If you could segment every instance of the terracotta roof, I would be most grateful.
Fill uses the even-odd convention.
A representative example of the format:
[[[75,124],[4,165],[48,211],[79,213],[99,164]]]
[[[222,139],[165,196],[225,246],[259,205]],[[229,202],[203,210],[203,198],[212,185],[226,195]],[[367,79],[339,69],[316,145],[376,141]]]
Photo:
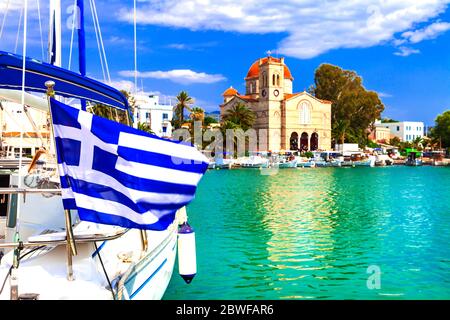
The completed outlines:
[[[284,99],[287,100],[300,94],[301,93],[296,93],[292,94],[284,94]]]
[[[314,96],[310,94],[305,91],[305,93],[309,95],[319,101],[325,104],[332,104],[333,102],[328,100],[320,99],[319,99]],[[299,95],[303,93],[303,92],[301,93],[285,94],[284,95],[284,99],[287,100]]]
[[[259,64],[260,58],[253,63],[248,72],[246,78],[255,78],[259,77]],[[262,64],[263,64],[269,61],[270,62],[281,63],[281,59],[276,58],[272,57],[266,57],[261,59]],[[293,80],[293,78],[289,69],[285,64],[284,67],[284,76],[285,78]]]
[[[226,96],[233,96],[239,93],[238,92],[238,91],[231,86],[221,95]]]
[[[250,95],[239,95],[238,93],[237,97],[243,100],[248,101],[257,101],[259,100],[255,99]]]

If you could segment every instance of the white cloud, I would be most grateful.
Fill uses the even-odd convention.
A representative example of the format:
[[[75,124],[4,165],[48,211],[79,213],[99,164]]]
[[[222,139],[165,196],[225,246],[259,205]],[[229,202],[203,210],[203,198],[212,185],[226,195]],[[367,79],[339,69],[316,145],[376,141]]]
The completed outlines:
[[[197,72],[187,69],[174,69],[176,70],[162,71],[156,71],[138,72],[138,77],[143,78],[166,79],[176,83],[185,84],[201,83],[206,84],[216,83],[227,79],[220,74],[209,74],[202,72]],[[119,74],[125,77],[134,77],[134,71],[120,71]]]
[[[109,82],[109,85],[119,90],[124,90],[128,92],[133,92],[135,91],[135,87],[134,82],[127,80],[112,80],[110,84]]]
[[[420,50],[415,49],[408,47],[402,46],[398,48],[400,50],[396,52],[395,51],[394,55],[405,57],[410,56],[408,55],[416,54],[420,53]]]
[[[408,39],[412,43],[417,43],[426,40],[433,39],[437,37],[441,34],[449,30],[450,30],[450,23],[446,22],[436,22],[429,25],[422,29],[414,31],[409,31],[402,34],[402,37]]]
[[[167,45],[168,48],[180,50],[186,50],[191,48],[188,45],[179,43],[175,43]]]
[[[215,41],[209,41],[211,42],[195,43],[188,43],[190,44],[182,43],[173,43],[166,45],[167,48],[179,50],[196,51],[201,51],[205,49],[205,48],[209,48],[217,45],[218,43]]]
[[[138,8],[137,20],[141,24],[186,28],[192,30],[215,30],[262,34],[269,33],[288,33],[286,37],[279,43],[279,53],[300,58],[311,58],[333,49],[344,48],[370,47],[393,40],[395,34],[411,29],[417,23],[427,21],[443,12],[450,0],[363,0],[355,1],[341,0],[331,1],[303,0],[286,0],[282,2],[274,0],[169,0],[150,0],[141,2]],[[118,15],[119,19],[132,22],[133,17],[131,8],[123,8]]]
[[[382,98],[389,98],[393,97],[393,95],[388,93],[382,92],[377,92],[379,97]]]

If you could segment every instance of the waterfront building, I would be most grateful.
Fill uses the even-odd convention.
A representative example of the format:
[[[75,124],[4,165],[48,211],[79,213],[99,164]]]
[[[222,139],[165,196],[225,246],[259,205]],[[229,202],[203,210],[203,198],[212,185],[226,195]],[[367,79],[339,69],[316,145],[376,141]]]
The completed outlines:
[[[283,58],[268,57],[260,58],[251,65],[245,78],[246,86],[246,94],[241,94],[231,86],[223,93],[224,101],[220,107],[221,117],[231,108],[237,104],[243,104],[255,112],[256,116],[254,127],[258,132],[260,138],[264,134],[267,140],[268,149],[259,151],[300,150],[329,150],[331,146],[331,108],[332,102],[319,99],[306,92],[293,93],[293,78],[290,71]]]
[[[169,104],[160,104],[159,96],[155,95],[134,95],[135,102],[134,115],[134,126],[137,127],[138,122],[149,124],[153,132],[157,135],[161,137],[172,137],[172,127],[171,123],[173,116],[173,106]]]
[[[398,137],[402,141],[412,142],[414,140],[419,137],[424,137],[424,122],[419,122],[407,121],[387,123],[381,123],[381,121],[377,121],[374,125],[377,127],[383,127],[389,129],[392,136]]]
[[[390,129],[385,126],[374,126],[373,128],[369,130],[369,136],[368,136],[370,140],[380,143],[386,143],[388,144],[390,140],[393,136]]]

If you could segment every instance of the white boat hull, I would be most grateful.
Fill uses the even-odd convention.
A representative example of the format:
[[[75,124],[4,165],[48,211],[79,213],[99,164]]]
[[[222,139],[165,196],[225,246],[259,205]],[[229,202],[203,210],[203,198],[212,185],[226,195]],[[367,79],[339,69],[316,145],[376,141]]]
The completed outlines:
[[[115,292],[122,299],[161,299],[171,279],[175,261],[177,244],[178,218],[167,229],[163,231],[144,231],[144,238],[141,230],[131,229],[125,232],[123,228],[86,222],[77,222],[74,227],[74,235],[80,239],[87,234],[95,237],[117,229],[121,231],[120,236],[112,240],[97,241],[98,251],[93,242],[76,244],[78,253],[73,258],[74,281],[67,280],[67,254],[66,245],[48,246],[29,255],[21,261],[17,270],[19,295],[26,294],[38,294],[40,299],[58,300],[63,299],[114,299],[100,261],[100,256]],[[28,194],[21,201],[19,220],[20,240],[27,242],[65,240],[64,221],[64,214],[61,197],[57,195]],[[5,279],[11,267],[13,259],[13,250],[4,250],[5,254],[0,263],[0,284]],[[14,242],[15,228],[3,227],[5,236],[0,242]],[[10,283],[9,278],[0,294],[0,299],[10,299]],[[17,178],[12,174],[11,179],[13,185],[17,182]],[[72,221],[76,222],[78,218],[75,210]],[[21,256],[31,249],[27,248],[21,251]],[[142,241],[147,238],[147,245]],[[5,225],[6,219],[1,220]]]

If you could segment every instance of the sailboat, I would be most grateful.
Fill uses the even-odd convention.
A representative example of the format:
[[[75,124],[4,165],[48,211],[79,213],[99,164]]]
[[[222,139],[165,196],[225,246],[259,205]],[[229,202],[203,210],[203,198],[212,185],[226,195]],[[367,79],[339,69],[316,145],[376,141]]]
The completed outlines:
[[[180,273],[189,284],[196,272],[194,232],[187,222],[185,206],[179,205],[176,211],[163,217],[170,217],[163,229],[143,229],[111,224],[98,223],[81,219],[81,210],[95,209],[82,207],[78,210],[68,210],[62,194],[69,192],[60,185],[64,181],[61,172],[64,162],[43,167],[35,157],[29,166],[22,166],[11,174],[8,188],[0,188],[0,194],[7,195],[7,214],[0,241],[0,299],[26,300],[47,299],[55,300],[66,299],[112,299],[116,300],[133,299],[162,299],[172,275],[178,247]],[[60,44],[57,40],[51,44],[51,64],[5,52],[0,52],[0,97],[24,105],[46,111],[59,104],[68,110],[56,97],[61,97],[81,100],[82,110],[86,100],[129,112],[128,101],[121,92],[96,80],[86,77],[81,67],[80,74],[58,67]],[[49,39],[60,39],[60,1],[52,0],[50,10],[52,33]],[[71,145],[63,145],[60,150],[53,139],[53,152],[59,151]],[[203,173],[208,165],[205,160],[200,165]],[[45,99],[30,93],[45,93]],[[49,159],[56,158],[48,151]],[[80,114],[86,111],[73,109]],[[148,142],[154,137],[145,136]],[[82,0],[78,0],[78,5],[82,7]],[[79,56],[84,60],[82,51]],[[37,181],[33,185],[28,181]],[[76,196],[76,204],[80,205]]]

